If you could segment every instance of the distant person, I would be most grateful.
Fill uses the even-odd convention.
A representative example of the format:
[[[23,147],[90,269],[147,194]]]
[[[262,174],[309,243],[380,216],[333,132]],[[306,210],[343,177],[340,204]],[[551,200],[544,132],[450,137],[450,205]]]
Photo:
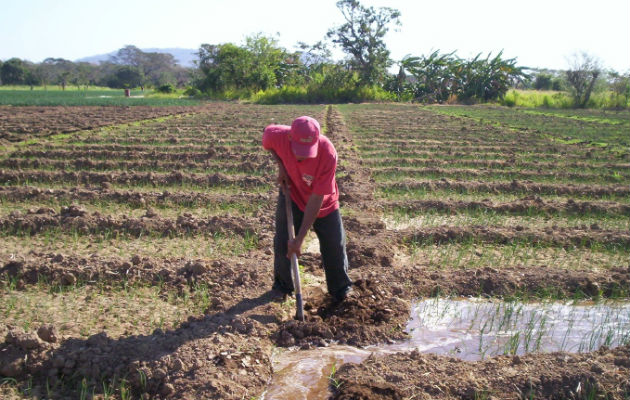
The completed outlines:
[[[291,126],[281,125],[269,125],[264,129],[262,141],[263,147],[271,152],[278,165],[278,185],[289,187],[295,228],[297,233],[294,240],[289,240],[285,207],[285,197],[281,189],[279,194],[275,218],[274,255],[274,282],[272,288],[278,295],[290,295],[294,289],[291,273],[290,255],[294,253],[299,257],[304,239],[311,226],[318,236],[328,291],[335,301],[340,302],[352,291],[351,282],[347,274],[348,262],[346,251],[346,237],[341,218],[338,199],[339,193],[335,177],[337,162],[337,152],[328,138],[321,134],[319,123],[311,117],[303,116],[294,120]]]

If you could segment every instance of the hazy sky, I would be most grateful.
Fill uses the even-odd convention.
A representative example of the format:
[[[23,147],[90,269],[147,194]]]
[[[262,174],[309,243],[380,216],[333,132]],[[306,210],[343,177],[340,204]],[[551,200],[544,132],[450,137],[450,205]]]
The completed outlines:
[[[72,60],[83,57],[111,52],[129,44],[144,48],[196,48],[203,43],[219,44],[229,42],[241,44],[246,36],[260,32],[269,35],[278,35],[279,43],[291,51],[298,41],[313,43],[324,38],[328,29],[343,22],[334,0],[178,0],[0,0],[0,60],[16,57],[38,62],[47,57],[60,57]],[[518,65],[562,69],[567,68],[567,57],[578,51],[585,51],[599,58],[605,67],[621,71],[630,70],[630,0],[527,0],[523,1],[499,0],[392,0],[388,1],[362,0],[362,4],[378,7],[386,6],[398,9],[402,15],[402,25],[397,32],[391,31],[385,39],[393,59],[400,59],[408,54],[421,55],[439,49],[443,52],[457,51],[458,56],[467,58],[481,52],[497,52],[503,48],[506,57],[517,57]]]

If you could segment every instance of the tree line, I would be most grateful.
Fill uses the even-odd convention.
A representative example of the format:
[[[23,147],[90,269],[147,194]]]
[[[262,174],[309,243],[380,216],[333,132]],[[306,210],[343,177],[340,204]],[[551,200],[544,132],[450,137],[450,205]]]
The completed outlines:
[[[34,63],[16,58],[12,58],[0,64],[0,80],[3,85],[18,85],[39,86],[58,85],[65,89],[69,84],[78,87],[100,86],[113,88],[158,87],[164,85],[184,86],[190,82],[191,70],[178,65],[172,54],[152,52],[144,52],[138,48],[130,45],[120,49],[106,61],[95,64],[84,62],[74,62],[61,58],[48,58],[39,63]]]
[[[492,101],[503,98],[510,88],[531,88],[541,90],[559,90],[571,92],[576,107],[586,107],[594,90],[607,88],[628,101],[630,94],[630,75],[604,70],[595,58],[583,53],[575,56],[567,71],[532,70],[518,65],[515,58],[505,58],[502,51],[495,54],[480,54],[470,59],[462,59],[454,52],[442,53],[438,50],[428,55],[415,56],[409,55],[400,60],[392,60],[383,38],[391,27],[400,25],[400,11],[387,7],[366,7],[357,0],[341,0],[336,3],[344,21],[341,25],[330,28],[325,38],[314,44],[299,43],[292,52],[278,45],[278,39],[260,34],[247,37],[242,45],[230,43],[200,45],[195,69],[178,66],[171,54],[144,52],[134,46],[125,46],[108,60],[97,65],[50,58],[38,64],[12,58],[0,65],[0,78],[3,84],[46,85],[50,84],[83,86],[96,85],[117,88],[140,87],[186,87],[189,95],[229,99],[244,98],[271,103],[364,101],[369,100],[412,101],[430,103],[458,102],[471,103]],[[338,46],[346,55],[345,59],[335,62],[331,57],[331,46]]]

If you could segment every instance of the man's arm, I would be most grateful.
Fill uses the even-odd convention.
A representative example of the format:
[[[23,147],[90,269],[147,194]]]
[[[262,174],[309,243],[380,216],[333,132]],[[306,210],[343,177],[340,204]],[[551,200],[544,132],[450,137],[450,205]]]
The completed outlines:
[[[290,179],[289,179],[285,168],[280,158],[274,150],[270,149],[269,151],[272,155],[276,162],[278,166],[278,176],[276,180],[278,185],[281,187],[285,187],[290,188]]]
[[[306,205],[302,222],[299,231],[296,235],[295,239],[288,242],[288,246],[287,257],[290,257],[293,252],[299,257],[301,254],[301,247],[306,235],[316,219],[322,205],[324,197],[323,195],[319,195],[312,193],[309,198]]]

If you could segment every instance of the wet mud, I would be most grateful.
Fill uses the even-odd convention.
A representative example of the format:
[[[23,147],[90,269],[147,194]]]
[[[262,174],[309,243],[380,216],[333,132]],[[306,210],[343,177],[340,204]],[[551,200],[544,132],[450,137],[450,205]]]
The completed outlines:
[[[361,364],[346,364],[339,369],[336,375],[339,385],[333,399],[405,399],[409,398],[428,399],[473,399],[477,398],[500,399],[538,398],[561,399],[580,399],[601,396],[612,399],[625,399],[630,392],[630,348],[626,346],[610,350],[605,348],[586,354],[555,353],[519,356],[500,356],[484,361],[468,362],[452,357],[422,354],[416,351],[377,358],[369,358]]]

